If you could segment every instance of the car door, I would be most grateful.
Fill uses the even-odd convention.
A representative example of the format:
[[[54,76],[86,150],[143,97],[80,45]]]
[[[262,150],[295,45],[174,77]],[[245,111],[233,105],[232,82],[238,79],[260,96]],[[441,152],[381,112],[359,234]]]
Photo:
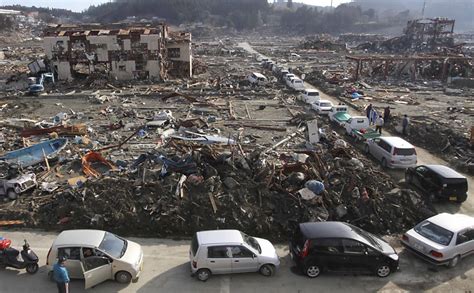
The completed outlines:
[[[258,257],[251,251],[245,247],[240,245],[236,246],[231,246],[232,260],[232,273],[254,272],[258,271]]]
[[[367,272],[367,265],[370,261],[365,244],[355,240],[351,239],[342,239],[342,243],[344,251],[344,262],[342,265],[347,271],[354,272]]]
[[[310,253],[314,261],[318,264],[331,271],[345,271],[345,259],[343,251],[342,244],[341,240],[336,238],[326,238],[324,239],[314,239],[311,243]]]
[[[79,247],[60,247],[62,248],[58,248],[58,258],[61,257],[66,257],[66,259],[65,266],[71,279],[81,279],[84,277],[81,265],[81,256],[80,258],[81,252],[81,248]]]
[[[375,159],[380,160],[381,156],[382,149],[383,141],[379,139],[375,139],[373,142],[372,147],[370,151],[372,155]]]
[[[427,175],[428,170],[427,168],[423,166],[418,166],[420,167],[415,168],[415,170],[413,178],[413,183],[418,187],[422,189],[423,189],[426,173]]]
[[[206,249],[208,249],[207,262],[207,266],[213,274],[231,273],[232,269],[231,263],[232,259],[230,250],[230,246],[210,246]]]
[[[113,279],[112,268],[112,262],[113,260],[107,257],[92,256],[84,259],[81,263],[85,281],[85,289],[88,289],[97,285],[109,279]]]
[[[464,257],[472,253],[474,253],[474,229],[468,229],[458,233],[455,246],[455,252],[452,254],[458,254]]]

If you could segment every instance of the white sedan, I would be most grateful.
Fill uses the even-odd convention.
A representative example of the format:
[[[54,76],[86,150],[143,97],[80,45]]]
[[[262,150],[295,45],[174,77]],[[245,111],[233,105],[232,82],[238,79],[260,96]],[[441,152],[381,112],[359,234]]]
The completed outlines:
[[[449,267],[453,267],[457,265],[460,259],[474,253],[474,217],[461,214],[455,214],[441,213],[417,224],[415,227],[404,234],[401,241],[404,246],[410,251],[432,264],[439,265],[446,265]]]
[[[331,111],[333,107],[333,105],[330,101],[326,100],[318,100],[320,101],[315,101],[315,102],[311,104],[312,109],[316,111],[319,115],[320,114],[328,115]]]

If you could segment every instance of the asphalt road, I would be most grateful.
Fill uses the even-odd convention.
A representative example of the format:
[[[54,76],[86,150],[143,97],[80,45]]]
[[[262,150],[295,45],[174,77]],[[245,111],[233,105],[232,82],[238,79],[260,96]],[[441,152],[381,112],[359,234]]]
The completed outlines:
[[[468,190],[468,197],[466,201],[460,205],[460,204],[446,202],[437,204],[435,205],[438,212],[462,213],[474,216],[474,177],[466,174],[462,174],[468,179],[469,192]],[[425,149],[418,146],[416,146],[418,165],[429,164],[437,164],[449,166],[449,163],[442,159],[432,154]],[[306,82],[304,87],[308,88],[317,89],[320,93],[321,99],[329,100],[334,104],[340,103],[340,100],[332,96],[326,94],[318,88]],[[387,172],[394,180],[403,184],[404,182],[404,170],[388,170]],[[246,42],[238,43],[238,46],[244,49],[250,54],[259,54],[256,50],[252,48],[250,44]],[[349,107],[349,113],[352,115],[365,115],[357,111]],[[383,136],[400,136],[398,135],[384,130]]]
[[[288,255],[287,245],[277,245],[277,251],[282,260],[281,269],[272,277],[264,277],[257,273],[212,276],[207,282],[201,282],[190,276],[188,253],[189,247],[189,241],[178,241],[159,239],[130,238],[143,246],[145,256],[144,263],[144,270],[138,282],[127,285],[118,284],[113,281],[107,281],[86,292],[133,292],[146,293],[177,292],[181,293],[190,292],[216,293],[233,292],[283,292],[373,292],[377,291],[386,292],[424,291],[441,292],[474,292],[474,256],[462,260],[455,269],[439,268],[433,268],[404,251],[400,252],[400,270],[386,278],[380,278],[369,275],[357,275],[323,274],[314,280],[302,275],[295,269]],[[22,244],[23,239],[28,239],[32,248],[38,255],[40,259],[40,271],[34,275],[30,275],[23,271],[8,268],[4,270],[0,269],[0,293],[39,292],[55,292],[55,284],[48,280],[45,263],[48,250],[55,238],[55,233],[35,231],[0,231],[0,236],[12,239],[14,246],[17,247]],[[73,280],[71,284],[71,292],[85,292],[83,280]],[[397,239],[388,239],[391,243],[399,245]],[[400,246],[396,246],[397,250],[401,250]]]

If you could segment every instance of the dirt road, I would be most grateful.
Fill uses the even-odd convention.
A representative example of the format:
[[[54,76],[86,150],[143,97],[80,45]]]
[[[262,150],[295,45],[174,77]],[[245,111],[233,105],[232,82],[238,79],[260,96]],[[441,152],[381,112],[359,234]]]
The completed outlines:
[[[454,213],[459,212],[470,215],[474,215],[474,178],[466,174],[462,174],[468,179],[469,192],[468,190],[468,198],[462,205],[450,203],[437,204],[436,207],[439,212],[447,212]],[[447,166],[450,164],[442,159],[430,153],[426,149],[416,146],[416,148],[419,165],[426,164],[438,164]],[[306,82],[304,87],[308,88],[317,89],[320,93],[321,99],[325,99],[330,101],[334,104],[341,102],[337,98],[326,94],[318,88]],[[402,181],[404,177],[404,174],[402,170],[388,170],[388,173],[397,181]],[[251,54],[260,54],[247,42],[242,42],[237,45]],[[352,115],[363,115],[363,114],[354,109],[350,108],[349,113]],[[388,132],[384,130],[384,135],[389,136],[397,136],[399,135]]]

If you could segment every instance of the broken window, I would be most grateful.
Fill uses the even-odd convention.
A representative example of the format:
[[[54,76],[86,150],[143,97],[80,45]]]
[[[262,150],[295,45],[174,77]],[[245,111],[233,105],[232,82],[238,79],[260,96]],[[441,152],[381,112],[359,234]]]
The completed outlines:
[[[126,66],[124,65],[119,65],[118,67],[119,71],[126,71]]]
[[[169,58],[180,58],[180,48],[169,48],[168,50],[168,54]]]

